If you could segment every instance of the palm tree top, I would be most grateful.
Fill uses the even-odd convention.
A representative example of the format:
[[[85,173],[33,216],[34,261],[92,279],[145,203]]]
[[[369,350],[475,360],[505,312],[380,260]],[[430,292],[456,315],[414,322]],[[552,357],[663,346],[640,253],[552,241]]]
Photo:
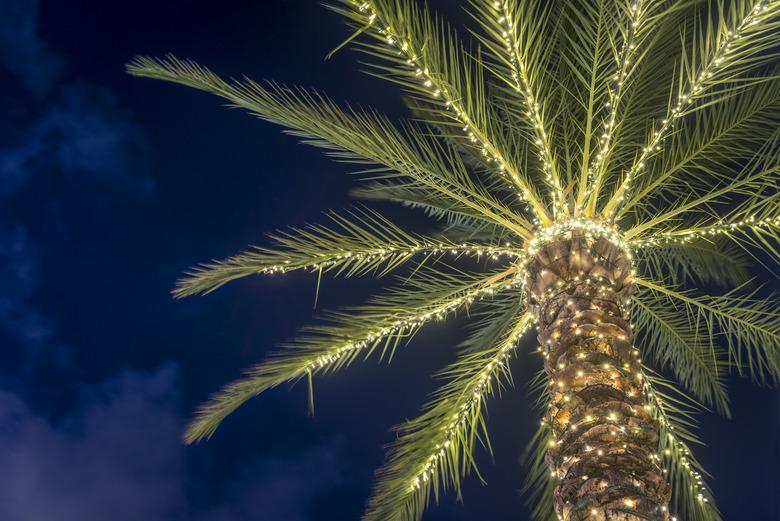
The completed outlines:
[[[251,275],[303,271],[338,276],[393,275],[394,285],[362,306],[330,312],[285,347],[218,392],[200,410],[185,435],[188,443],[212,436],[221,422],[245,401],[272,387],[334,371],[373,354],[387,358],[427,323],[469,310],[473,323],[455,362],[437,375],[446,381],[418,417],[399,426],[364,516],[368,520],[419,519],[431,498],[451,489],[459,494],[462,477],[477,471],[473,454],[478,444],[490,449],[484,416],[487,400],[512,382],[509,362],[539,318],[538,306],[556,293],[554,287],[533,295],[528,285],[546,248],[562,240],[606,241],[630,261],[630,292],[622,305],[630,316],[638,370],[648,409],[661,428],[657,459],[673,489],[672,512],[682,520],[716,520],[721,518],[690,445],[697,443],[693,415],[703,407],[730,414],[724,379],[732,371],[761,383],[776,383],[780,375],[780,310],[777,299],[756,285],[748,269],[754,260],[771,273],[777,263],[780,222],[780,85],[776,60],[780,42],[780,0],[470,0],[467,6],[474,22],[467,39],[415,0],[337,0],[329,7],[343,16],[354,31],[345,44],[353,44],[369,58],[369,72],[402,87],[412,118],[398,123],[373,110],[339,106],[320,92],[246,79],[226,80],[194,62],[173,57],[135,59],[127,66],[130,74],[178,83],[212,93],[318,148],[336,160],[352,166],[364,181],[352,194],[366,203],[387,200],[424,213],[440,226],[435,234],[408,231],[366,206],[328,215],[329,223],[285,229],[270,236],[270,244],[192,268],[173,290],[177,297],[206,294],[235,279]],[[555,519],[552,506],[555,482],[545,465],[544,452],[556,442],[544,421],[529,448],[528,487],[534,491],[534,515],[539,520]],[[549,378],[542,373],[535,382],[541,408],[549,407]],[[583,273],[589,284],[616,290],[614,278]]]

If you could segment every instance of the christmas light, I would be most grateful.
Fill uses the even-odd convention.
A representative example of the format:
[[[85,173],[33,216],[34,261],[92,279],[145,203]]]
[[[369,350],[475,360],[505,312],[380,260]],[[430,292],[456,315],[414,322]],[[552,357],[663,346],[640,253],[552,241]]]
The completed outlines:
[[[612,139],[618,117],[618,113],[624,91],[624,87],[628,79],[630,65],[635,57],[635,38],[645,20],[646,12],[643,8],[643,0],[633,0],[631,6],[628,10],[629,17],[624,40],[616,56],[618,73],[613,77],[613,84],[609,89],[609,96],[606,105],[609,109],[608,113],[602,124],[603,129],[599,138],[598,151],[591,160],[587,178],[587,187],[583,195],[579,200],[575,214],[578,215],[582,213],[589,197],[593,194],[597,194],[600,187],[600,175],[612,146]]]
[[[519,44],[513,23],[513,16],[507,0],[493,2],[493,7],[499,23],[503,27],[502,36],[511,69],[512,87],[521,97],[526,108],[524,113],[529,119],[529,125],[534,135],[533,143],[536,144],[538,157],[540,161],[545,180],[552,189],[553,217],[557,217],[558,211],[565,215],[569,213],[559,175],[556,169],[556,161],[553,155],[548,135],[538,100],[531,88],[526,66],[519,54]]]
[[[423,52],[419,49],[419,54],[415,51],[412,43],[397,34],[389,24],[376,28],[377,32],[385,38],[388,43],[398,49],[405,59],[408,66],[434,99],[444,103],[445,108],[451,112],[454,118],[463,125],[463,130],[469,139],[483,151],[483,155],[491,162],[496,163],[498,172],[502,175],[507,174],[519,190],[518,194],[521,200],[527,202],[533,211],[537,219],[546,224],[551,222],[544,208],[528,185],[521,177],[515,165],[506,159],[494,144],[487,138],[482,129],[477,126],[461,101],[461,96],[450,91],[450,87],[437,79],[423,62],[421,56]],[[379,13],[370,1],[361,2],[356,0],[352,0],[359,12],[368,13],[368,25],[373,27],[379,18]]]
[[[635,248],[642,248],[687,243],[697,239],[705,239],[720,236],[728,236],[732,234],[758,228],[763,228],[767,229],[780,227],[780,215],[759,220],[752,216],[738,221],[726,223],[721,223],[689,229],[682,229],[653,235],[649,237],[633,239],[628,242]]]
[[[495,377],[499,369],[502,369],[524,335],[533,325],[533,318],[529,315],[525,315],[518,323],[512,332],[487,362],[482,370],[469,380],[465,386],[463,396],[467,397],[464,402],[459,405],[459,412],[454,415],[444,431],[442,440],[435,443],[433,451],[425,461],[410,482],[410,490],[415,491],[435,477],[440,460],[445,457],[445,449],[448,449],[453,441],[467,425],[474,412],[482,406],[483,395],[490,389],[491,382]]]
[[[704,64],[686,91],[680,93],[674,104],[670,104],[668,111],[660,126],[651,132],[649,143],[643,147],[642,152],[625,175],[622,182],[604,209],[604,214],[610,219],[614,218],[629,190],[633,179],[643,171],[648,160],[652,154],[661,150],[661,144],[667,137],[677,121],[682,117],[695,101],[699,99],[706,90],[707,80],[727,64],[732,45],[742,37],[745,30],[756,22],[758,16],[765,8],[766,1],[762,0],[755,5],[740,22],[735,30],[727,32],[708,62]]]

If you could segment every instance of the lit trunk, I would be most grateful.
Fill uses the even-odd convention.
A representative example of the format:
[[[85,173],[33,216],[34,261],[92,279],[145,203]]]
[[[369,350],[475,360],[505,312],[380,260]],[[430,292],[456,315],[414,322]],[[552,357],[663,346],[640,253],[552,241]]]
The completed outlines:
[[[659,427],[650,414],[643,388],[637,351],[632,346],[627,303],[633,289],[631,256],[607,240],[586,237],[582,232],[569,232],[566,236],[541,248],[529,264],[528,295],[530,308],[538,315],[539,339],[545,353],[545,369],[549,378],[550,408],[545,419],[554,437],[546,457],[550,470],[559,478],[555,493],[555,510],[560,520],[612,521],[669,520],[668,505],[671,489],[663,476],[657,455]]]

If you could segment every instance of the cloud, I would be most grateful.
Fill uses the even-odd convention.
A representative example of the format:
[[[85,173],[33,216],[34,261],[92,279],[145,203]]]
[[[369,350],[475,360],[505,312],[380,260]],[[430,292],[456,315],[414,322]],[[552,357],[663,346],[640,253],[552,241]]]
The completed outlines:
[[[66,84],[59,80],[64,61],[41,40],[37,33],[38,2],[27,0],[8,0],[0,2],[0,66],[11,72],[22,85],[22,90],[40,97],[32,100],[23,95],[13,96],[10,102],[26,117],[12,123],[15,131],[1,134],[4,139],[0,144],[0,334],[5,334],[6,355],[10,349],[8,339],[14,342],[13,364],[7,355],[0,376],[16,373],[20,367],[36,363],[38,354],[44,353],[49,360],[55,360],[68,347],[50,345],[47,353],[44,348],[53,336],[56,321],[37,310],[33,304],[38,286],[39,250],[46,248],[15,209],[15,198],[23,189],[34,187],[36,201],[57,212],[62,195],[60,186],[68,187],[67,195],[78,197],[80,205],[102,203],[115,197],[149,201],[156,187],[148,167],[146,139],[112,93],[103,87],[84,82]],[[57,220],[57,214],[47,214],[46,218]],[[53,182],[57,177],[64,178],[64,183]]]
[[[4,0],[0,5],[0,63],[10,72],[19,78],[26,88],[39,96],[47,93],[64,68],[61,58],[52,52],[45,43],[38,37],[37,28],[38,2],[34,0]]]
[[[69,345],[60,341],[57,317],[42,311],[37,302],[42,295],[40,272],[52,261],[42,255],[49,245],[35,231],[59,220],[56,214],[42,213],[34,217],[44,223],[23,220],[30,194],[54,212],[61,211],[59,186],[68,186],[67,197],[76,196],[80,205],[126,198],[149,201],[156,190],[149,169],[145,136],[112,92],[92,83],[62,81],[66,62],[37,35],[38,2],[27,0],[0,0],[0,72],[10,72],[13,95],[0,105],[13,107],[13,121],[2,123],[0,147],[0,337],[4,355],[0,375],[0,520],[29,521],[183,521],[304,521],[311,518],[310,511],[316,498],[339,482],[337,450],[330,446],[315,447],[292,459],[250,460],[232,474],[218,476],[219,485],[202,498],[192,495],[216,480],[187,469],[216,467],[198,459],[210,457],[209,449],[195,450],[185,448],[179,441],[185,419],[179,407],[176,365],[165,365],[152,372],[126,370],[101,384],[80,383]]]
[[[87,83],[59,86],[56,100],[50,104],[42,116],[31,124],[19,142],[0,149],[0,193],[12,194],[31,181],[37,175],[57,172],[66,177],[69,184],[88,190],[108,191],[113,194],[148,199],[154,194],[154,182],[149,172],[146,158],[147,146],[142,132],[131,121],[128,114],[119,107],[114,95],[106,89]]]
[[[195,508],[188,495],[187,450],[179,441],[183,422],[177,406],[177,368],[171,364],[152,372],[124,372],[107,382],[82,388],[80,405],[65,417],[52,421],[32,410],[18,394],[0,390],[0,515],[0,519],[19,521],[139,521],[162,521],[184,519],[203,521],[248,521],[253,520],[306,521],[313,499],[339,481],[336,451],[330,447],[314,448],[291,460],[277,459],[250,464],[228,479],[208,505]]]
[[[23,122],[15,142],[0,143],[0,195],[14,193],[38,174],[62,173],[71,182],[83,188],[109,189],[116,193],[147,198],[153,194],[154,184],[148,170],[146,158],[146,143],[142,132],[132,121],[129,114],[121,109],[114,95],[107,89],[87,82],[63,83],[60,77],[66,61],[47,47],[37,33],[38,2],[33,0],[6,0],[0,3],[0,66],[8,70],[22,86],[14,103],[16,112],[23,114],[38,114],[36,118]],[[34,98],[24,101],[31,93]]]
[[[29,302],[37,287],[38,254],[30,239],[26,228],[20,224],[11,224],[0,221],[0,328],[11,334],[31,348],[39,346],[49,339],[53,330],[51,320],[36,311]]]
[[[5,469],[0,478],[0,519],[23,521],[46,519],[50,521],[151,520],[173,519],[173,515],[184,510],[185,500],[181,487],[182,457],[179,445],[180,419],[175,412],[175,368],[168,366],[154,373],[124,373],[114,380],[85,391],[83,404],[77,411],[54,423],[36,414],[14,393],[0,392],[0,468]]]

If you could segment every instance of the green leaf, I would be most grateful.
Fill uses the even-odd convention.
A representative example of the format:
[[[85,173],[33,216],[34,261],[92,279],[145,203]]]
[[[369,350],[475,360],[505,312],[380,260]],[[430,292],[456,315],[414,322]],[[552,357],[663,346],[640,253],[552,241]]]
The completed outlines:
[[[476,301],[490,298],[498,291],[509,290],[517,285],[513,269],[495,273],[489,277],[470,275],[455,271],[449,273],[423,269],[416,276],[363,306],[329,314],[325,323],[305,329],[305,334],[282,350],[269,356],[267,360],[249,369],[244,377],[227,385],[198,409],[196,417],[187,429],[185,440],[190,443],[211,437],[224,419],[248,400],[267,390],[288,382],[295,382],[307,375],[332,371],[348,365],[360,356],[367,357],[377,349],[390,357],[398,343],[409,338],[423,325],[433,320],[443,319],[449,314],[466,308]]]
[[[475,243],[456,244],[443,239],[409,234],[382,216],[369,210],[363,210],[344,217],[332,212],[328,215],[337,227],[331,228],[320,225],[312,225],[271,235],[275,248],[258,247],[223,260],[200,265],[188,272],[186,276],[178,281],[174,296],[181,297],[210,293],[232,280],[256,274],[268,274],[283,273],[301,269],[319,273],[333,271],[350,277],[371,274],[382,276],[416,257],[424,256],[420,263],[437,259],[446,254],[482,256],[497,258],[508,254],[510,259],[518,254],[514,250]]]
[[[478,443],[490,450],[484,414],[486,400],[511,381],[508,364],[509,358],[523,334],[529,329],[533,322],[531,315],[523,312],[515,304],[498,321],[503,325],[483,349],[465,354],[440,374],[450,380],[436,392],[432,401],[425,406],[422,415],[397,427],[397,439],[390,447],[386,462],[377,472],[377,479],[364,520],[369,521],[392,519],[418,520],[433,494],[436,501],[446,491],[452,489],[459,495],[462,477],[477,469],[473,453]]]
[[[740,294],[741,287],[719,296],[695,295],[689,291],[677,291],[663,284],[642,279],[637,279],[636,284],[681,303],[693,323],[704,323],[712,338],[722,339],[727,347],[730,362],[741,375],[746,371],[756,382],[765,383],[768,379],[776,384],[780,378],[780,302],[773,296],[757,298],[758,289]]]

